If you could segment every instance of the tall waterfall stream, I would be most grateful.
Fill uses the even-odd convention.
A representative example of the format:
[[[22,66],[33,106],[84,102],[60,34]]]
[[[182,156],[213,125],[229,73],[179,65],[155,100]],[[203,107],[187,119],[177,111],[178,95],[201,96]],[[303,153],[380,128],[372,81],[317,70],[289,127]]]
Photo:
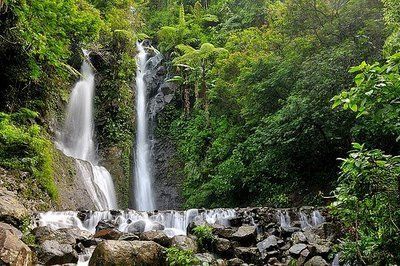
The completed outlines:
[[[84,61],[81,68],[81,79],[75,85],[70,96],[65,123],[59,139],[56,144],[61,151],[66,155],[76,159],[76,164],[84,185],[94,204],[98,210],[108,210],[117,208],[117,202],[112,178],[109,172],[103,167],[98,165],[94,137],[93,106],[93,101],[95,85],[94,74],[92,69],[88,62]]]
[[[152,187],[151,162],[148,128],[148,115],[147,94],[148,96],[147,87],[145,81],[145,77],[147,69],[147,54],[144,47],[141,43],[137,43],[137,47],[139,52],[137,56],[136,89],[137,89],[136,102],[137,122],[136,145],[135,176],[135,193],[136,209],[144,211],[151,211],[155,209],[154,195]]]

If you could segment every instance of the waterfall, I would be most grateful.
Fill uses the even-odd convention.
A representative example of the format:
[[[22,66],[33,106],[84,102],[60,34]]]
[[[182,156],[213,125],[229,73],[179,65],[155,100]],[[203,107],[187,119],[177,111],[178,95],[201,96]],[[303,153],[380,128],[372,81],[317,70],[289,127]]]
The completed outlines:
[[[150,146],[149,141],[148,126],[147,87],[145,81],[145,77],[147,69],[147,54],[142,44],[137,42],[137,48],[139,52],[136,58],[137,65],[136,80],[136,87],[137,91],[136,100],[137,124],[136,143],[135,181],[135,191],[136,209],[144,211],[150,211],[155,209],[155,206],[152,187],[152,177],[150,167]]]
[[[94,139],[93,104],[93,100],[95,84],[94,74],[92,69],[88,62],[84,61],[81,68],[81,78],[75,85],[70,96],[64,128],[60,135],[59,139],[56,143],[57,147],[66,155],[76,159],[77,170],[87,191],[91,197],[97,209],[102,210],[116,209],[117,205],[113,182],[110,173],[103,167],[98,165]],[[85,53],[86,57],[89,54]]]

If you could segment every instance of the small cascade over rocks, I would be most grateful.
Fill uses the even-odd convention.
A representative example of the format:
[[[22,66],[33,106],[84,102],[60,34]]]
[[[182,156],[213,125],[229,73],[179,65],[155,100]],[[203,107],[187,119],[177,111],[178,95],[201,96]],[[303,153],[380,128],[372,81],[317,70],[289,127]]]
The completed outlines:
[[[37,213],[33,222],[35,226],[34,233],[39,244],[38,257],[42,259],[41,263],[46,264],[46,260],[55,256],[59,262],[72,263],[68,254],[74,254],[74,263],[81,265],[94,265],[98,262],[126,265],[126,258],[131,259],[130,263],[140,264],[144,258],[154,261],[161,265],[166,264],[164,249],[173,246],[192,251],[201,263],[206,261],[210,265],[240,265],[244,263],[258,265],[287,265],[294,262],[299,265],[313,265],[317,262],[321,265],[326,265],[331,262],[334,255],[331,247],[337,240],[338,227],[325,210],[308,207],[297,209],[275,209],[262,207],[256,208],[217,209],[212,210],[194,209],[183,211],[156,211],[146,212],[130,210],[54,212]],[[207,225],[211,227],[214,241],[203,244],[197,241],[194,228],[202,225]],[[53,250],[46,249],[50,244],[61,248],[52,254],[47,253]],[[146,255],[143,257],[136,257],[138,253]]]
[[[82,65],[81,70],[81,79],[75,84],[70,97],[64,127],[59,136],[56,146],[66,155],[76,159],[77,175],[81,180],[92,200],[95,206],[99,210],[117,209],[116,197],[112,178],[109,172],[103,167],[98,164],[97,155],[95,147],[94,134],[93,109],[93,102],[95,83],[93,70],[89,63],[85,60]],[[88,52],[84,53],[88,58]]]
[[[191,209],[186,211],[166,211],[142,212],[133,210],[119,211],[82,211],[52,212],[38,213],[34,220],[35,226],[38,227],[48,226],[55,230],[63,228],[76,228],[94,233],[96,232],[96,228],[101,221],[106,221],[113,225],[121,232],[129,233],[131,232],[138,233],[154,230],[164,230],[168,236],[182,235],[186,235],[186,231],[190,223],[197,221],[203,221],[209,224],[229,225],[229,220],[236,216],[234,209],[223,209],[205,210]],[[134,227],[137,222],[142,222],[143,228]]]

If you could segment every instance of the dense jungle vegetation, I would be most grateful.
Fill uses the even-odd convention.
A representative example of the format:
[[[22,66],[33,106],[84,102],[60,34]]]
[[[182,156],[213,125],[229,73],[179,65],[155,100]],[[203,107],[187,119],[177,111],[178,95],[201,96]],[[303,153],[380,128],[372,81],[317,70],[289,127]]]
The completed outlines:
[[[134,119],[132,83],[135,71],[135,44],[137,40],[149,39],[164,55],[170,81],[179,84],[174,100],[158,118],[157,134],[170,137],[178,148],[177,159],[185,166],[176,173],[184,176],[183,193],[186,207],[225,207],[260,205],[284,207],[303,204],[330,205],[332,211],[347,229],[339,249],[343,251],[347,260],[365,264],[382,264],[399,263],[400,235],[400,144],[400,2],[396,0],[185,0],[181,1],[163,0],[0,0],[0,112],[0,167],[27,170],[53,199],[57,200],[57,189],[53,183],[52,157],[54,148],[51,143],[72,83],[78,77],[83,48],[92,51],[92,61],[99,78],[96,99],[96,127],[100,147],[118,146],[123,150],[125,165],[129,173]],[[116,185],[126,197],[129,181],[119,180]]]

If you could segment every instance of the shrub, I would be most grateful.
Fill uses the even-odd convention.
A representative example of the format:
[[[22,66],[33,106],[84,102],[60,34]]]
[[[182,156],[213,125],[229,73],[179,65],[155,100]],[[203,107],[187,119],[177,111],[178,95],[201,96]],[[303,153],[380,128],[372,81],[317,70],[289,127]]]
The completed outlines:
[[[213,234],[212,233],[212,227],[211,227],[208,225],[200,225],[202,226],[198,226],[193,229],[193,234],[197,237],[197,241],[199,246],[204,249],[208,249],[212,247],[211,246],[215,239]]]
[[[343,257],[346,262],[351,262],[356,264],[375,265],[389,265],[400,261],[400,238],[399,234],[400,214],[399,198],[400,170],[400,156],[395,156],[385,155],[381,150],[368,150],[364,148],[364,145],[354,144],[354,150],[350,152],[349,157],[343,160],[341,167],[341,173],[339,179],[339,184],[335,192],[336,200],[331,207],[333,214],[340,218],[347,230],[345,237],[339,247],[343,252]]]
[[[171,247],[166,249],[167,257],[167,261],[169,265],[175,265],[184,266],[195,265],[199,263],[198,259],[194,256],[193,252],[189,250],[182,250],[175,247]]]
[[[43,136],[43,131],[40,126],[36,124],[34,120],[38,114],[28,109],[24,109],[19,112],[11,114],[0,113],[0,165],[7,168],[20,170],[30,172],[40,185],[53,199],[57,199],[58,193],[53,178],[53,149],[52,144],[47,138]]]

